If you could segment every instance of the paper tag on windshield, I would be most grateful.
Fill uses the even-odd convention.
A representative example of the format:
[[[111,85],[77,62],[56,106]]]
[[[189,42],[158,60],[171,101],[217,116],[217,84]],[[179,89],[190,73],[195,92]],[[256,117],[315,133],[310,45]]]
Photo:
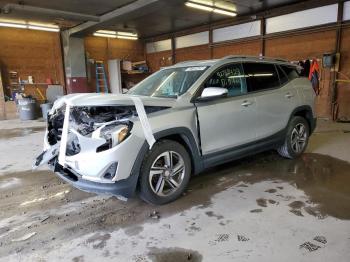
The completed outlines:
[[[186,68],[185,72],[186,71],[202,71],[206,69],[206,67],[204,66],[202,67],[190,67]]]

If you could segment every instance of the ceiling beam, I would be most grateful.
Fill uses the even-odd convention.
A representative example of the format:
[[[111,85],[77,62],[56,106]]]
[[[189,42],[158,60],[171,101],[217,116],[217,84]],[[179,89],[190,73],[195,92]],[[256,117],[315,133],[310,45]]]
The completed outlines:
[[[97,16],[85,14],[73,12],[50,9],[32,6],[27,5],[11,4],[6,4],[2,9],[1,7],[2,14],[7,15],[5,14],[20,13],[25,13],[31,15],[35,14],[56,18],[62,18],[67,20],[80,21],[90,21],[99,22],[100,20],[99,16]]]
[[[99,22],[95,22],[91,21],[81,24],[72,28],[68,29],[69,35],[79,34],[84,33],[91,31],[95,27],[101,24],[106,23],[110,21],[126,15],[132,12],[134,12],[143,8],[150,5],[160,1],[161,0],[137,0],[137,1],[114,10],[103,15],[98,18],[100,18]]]

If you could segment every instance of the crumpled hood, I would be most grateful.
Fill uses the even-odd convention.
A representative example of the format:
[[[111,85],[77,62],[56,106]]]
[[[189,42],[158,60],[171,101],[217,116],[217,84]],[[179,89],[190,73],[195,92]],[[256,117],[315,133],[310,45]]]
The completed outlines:
[[[105,106],[128,105],[135,105],[131,97],[136,97],[140,98],[144,106],[157,106],[172,107],[176,100],[171,98],[163,98],[140,96],[136,96],[125,94],[108,94],[86,93],[81,93],[79,94],[72,94],[62,97],[55,102],[54,108],[59,108],[65,103],[71,106]]]

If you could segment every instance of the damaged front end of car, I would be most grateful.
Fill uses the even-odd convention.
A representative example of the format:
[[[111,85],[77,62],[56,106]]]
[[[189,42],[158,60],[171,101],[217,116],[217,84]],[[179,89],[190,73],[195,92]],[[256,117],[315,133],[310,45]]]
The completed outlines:
[[[84,191],[99,193],[107,193],[129,197],[133,190],[130,186],[136,188],[136,183],[135,178],[130,176],[131,171],[139,150],[145,142],[145,137],[138,134],[133,134],[133,130],[134,122],[139,120],[140,113],[132,103],[129,105],[95,105],[89,106],[73,105],[69,103],[57,103],[48,114],[47,127],[44,140],[44,152],[37,157],[33,166],[33,170],[46,163],[60,177],[74,186]],[[149,112],[160,110],[160,107],[150,107],[146,109]]]

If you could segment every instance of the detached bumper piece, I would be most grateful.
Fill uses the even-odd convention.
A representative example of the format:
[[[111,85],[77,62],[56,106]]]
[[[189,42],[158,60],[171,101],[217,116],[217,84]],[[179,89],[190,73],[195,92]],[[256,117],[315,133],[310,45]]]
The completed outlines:
[[[130,198],[134,196],[136,188],[137,182],[137,176],[132,174],[129,178],[112,183],[101,183],[90,181],[84,179],[78,174],[71,169],[62,167],[57,161],[54,166],[54,170],[55,174],[68,183],[77,188],[83,191],[92,193],[103,194],[108,194],[116,196],[121,196],[125,198]]]

